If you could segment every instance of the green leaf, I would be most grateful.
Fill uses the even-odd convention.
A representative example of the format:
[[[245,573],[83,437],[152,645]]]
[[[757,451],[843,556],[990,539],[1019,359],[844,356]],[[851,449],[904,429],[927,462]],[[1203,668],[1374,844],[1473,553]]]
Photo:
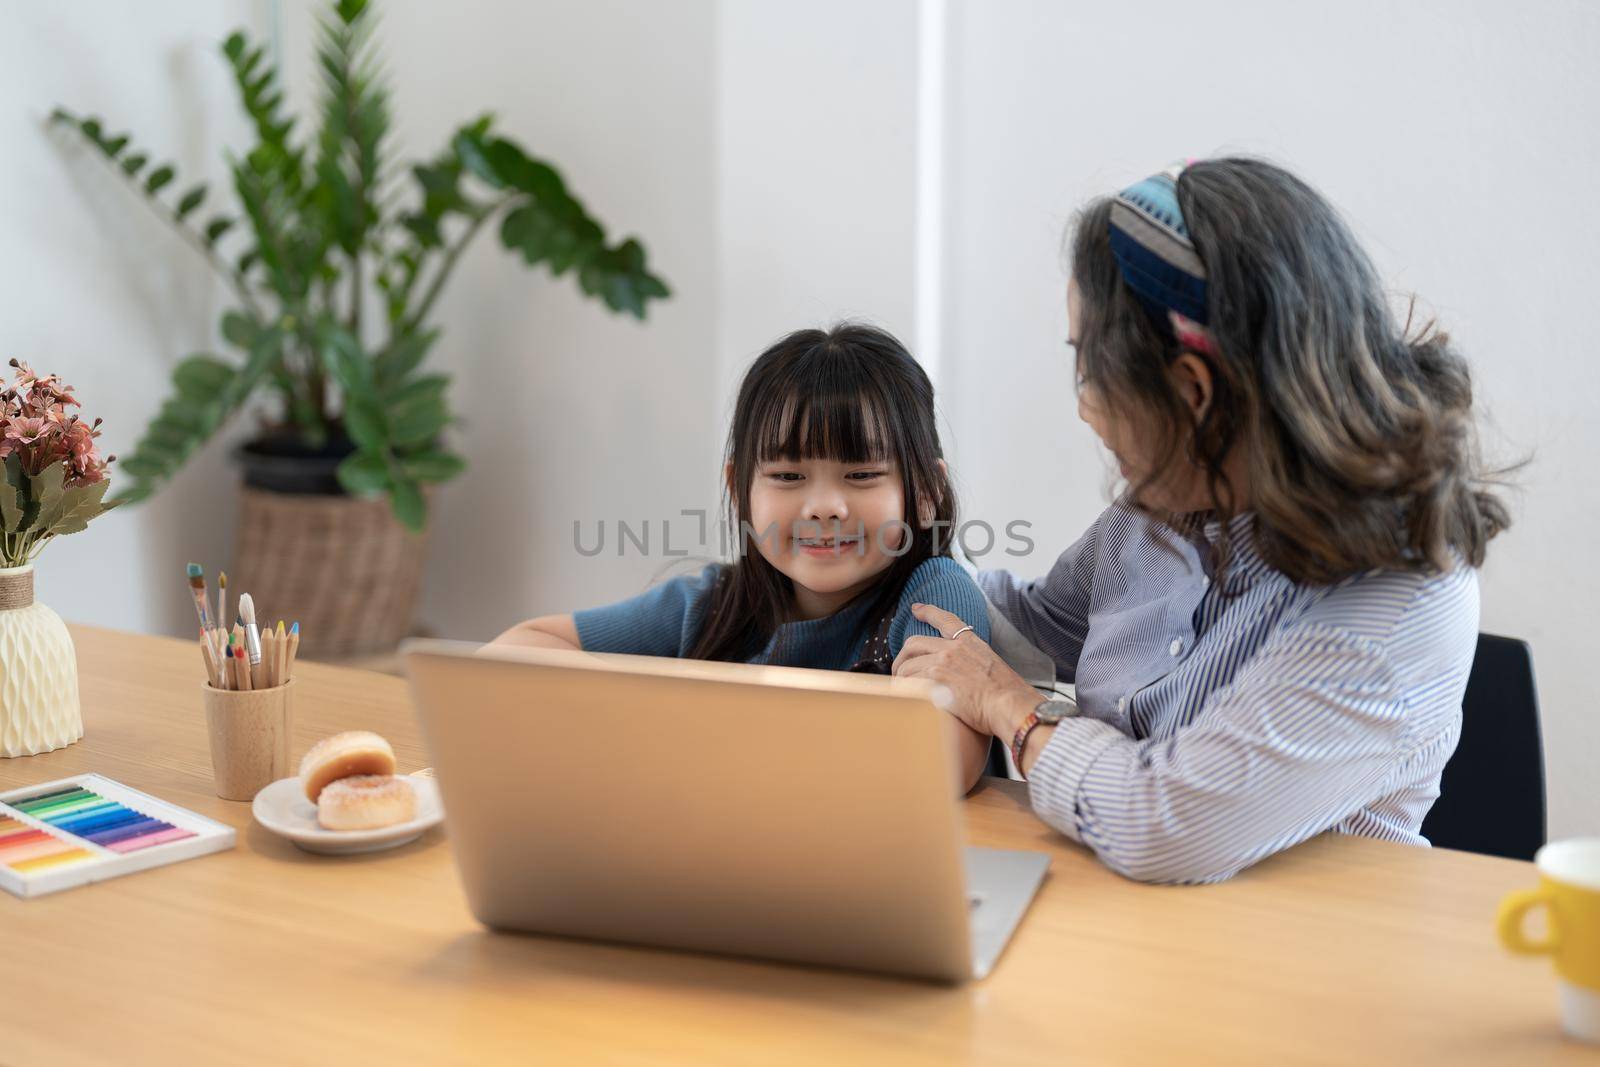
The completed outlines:
[[[143,449],[126,458],[119,458],[117,467],[138,479],[163,477],[173,464],[168,459],[158,458],[155,453]]]
[[[204,232],[206,245],[212,246],[229,230],[235,225],[236,219],[218,216],[208,223]]]
[[[501,220],[500,235],[503,246],[510,250],[520,251],[530,265],[536,264],[548,254],[553,228],[548,217],[530,204],[512,210]]]
[[[147,154],[134,152],[124,157],[120,165],[125,173],[130,176],[135,176],[148,160]]]
[[[241,57],[237,56],[229,57],[237,60],[236,69],[247,78],[251,76],[265,55],[265,47],[258,46]]]
[[[493,188],[504,188],[507,183],[490,162],[485,153],[485,146],[481,139],[468,130],[461,130],[455,136],[452,143],[452,148],[464,167]]]
[[[426,520],[426,505],[417,482],[403,477],[395,481],[391,495],[392,506],[396,516],[406,527],[414,532],[421,532]]]
[[[224,338],[238,347],[248,349],[256,340],[260,331],[258,325],[248,316],[235,310],[224,314],[221,324],[221,331]]]
[[[342,22],[347,25],[354,23],[367,9],[367,0],[339,0],[335,9]]]
[[[501,138],[497,138],[487,144],[483,150],[487,163],[498,174],[504,177],[506,184],[531,194],[548,208],[553,209],[557,206],[577,208],[571,199],[558,172],[548,164],[529,157],[514,143]]]
[[[394,390],[387,398],[392,408],[422,402],[440,402],[450,383],[450,377],[442,375],[429,375],[412,379]]]
[[[402,459],[402,468],[407,476],[421,483],[442,482],[454,478],[464,471],[466,463],[460,456],[440,450],[432,450]]]
[[[176,208],[176,214],[179,219],[184,218],[198,208],[205,198],[207,193],[207,186],[202,183],[193,187],[184,194],[179,201]]]
[[[22,529],[45,528],[41,520],[52,514],[64,493],[65,466],[59,462],[47,466],[38,474],[27,478],[28,490],[30,498]]]
[[[42,506],[37,523],[40,537],[62,536],[82,530],[105,509],[102,502],[109,487],[109,480],[103,479],[91,485],[70,487],[63,490],[48,508]],[[64,464],[57,463],[46,469],[55,469],[64,472]]]
[[[171,182],[175,176],[175,172],[172,166],[164,164],[149,174],[145,181],[146,192],[152,195]]]
[[[7,534],[19,532],[23,518],[25,501],[18,487],[21,479],[20,456],[13,452],[5,461],[7,477],[6,483],[0,484],[0,525]]]
[[[402,216],[401,223],[417,240],[425,248],[434,248],[442,246],[443,240],[437,220],[421,214]]]
[[[235,367],[209,356],[195,355],[180,362],[173,372],[173,379],[180,393],[197,405],[212,401],[234,379]]]
[[[355,338],[347,330],[326,324],[321,331],[321,356],[332,377],[349,396],[371,398],[373,389],[373,369],[370,361]]]
[[[388,448],[389,442],[384,416],[370,401],[357,397],[347,397],[343,419],[345,428],[349,435],[362,449],[381,454]]]
[[[452,141],[452,150],[462,166],[487,182],[529,194],[506,214],[500,223],[500,243],[510,251],[519,252],[530,266],[544,264],[555,277],[576,268],[580,287],[585,294],[602,300],[610,309],[644,319],[649,302],[670,295],[667,285],[648,270],[644,247],[632,237],[608,248],[604,229],[567,190],[557,171],[548,164],[528,156],[519,146],[503,138],[488,139],[487,134],[469,128],[458,131]]]
[[[141,481],[122,489],[117,496],[106,504],[107,510],[129,504],[137,504],[152,495],[156,487],[153,483]]]
[[[424,444],[432,441],[450,423],[450,416],[442,401],[424,399],[392,409],[390,414],[391,438],[394,443],[401,446]]]
[[[391,486],[388,462],[383,454],[364,451],[358,451],[341,462],[335,471],[341,485],[352,495],[364,495],[388,490]]]
[[[387,349],[374,358],[373,365],[375,384],[382,390],[400,382],[420,364],[439,335],[439,330],[415,330],[400,337]]]

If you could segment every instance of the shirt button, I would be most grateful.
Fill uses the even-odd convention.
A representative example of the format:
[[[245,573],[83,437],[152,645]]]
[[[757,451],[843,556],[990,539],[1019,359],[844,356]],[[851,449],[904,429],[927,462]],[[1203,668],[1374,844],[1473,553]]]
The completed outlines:
[[[1182,652],[1183,643],[1181,638],[1174,638],[1169,647],[1169,650],[1172,656],[1178,656]]]
[[[1211,580],[1209,576],[1202,576],[1202,588],[1208,588],[1211,583]]]
[[[1119,713],[1124,711],[1127,701],[1125,697],[1119,699],[1117,703],[1117,710]]]

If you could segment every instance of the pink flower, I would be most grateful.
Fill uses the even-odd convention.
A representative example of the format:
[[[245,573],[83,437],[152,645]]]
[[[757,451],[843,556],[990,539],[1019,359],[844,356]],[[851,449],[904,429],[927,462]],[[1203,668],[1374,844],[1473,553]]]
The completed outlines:
[[[75,462],[79,462],[85,457],[93,454],[95,450],[94,441],[95,434],[90,431],[80,423],[76,423],[66,432],[66,443],[69,452]]]
[[[18,371],[14,380],[0,388],[0,461],[16,454],[28,476],[36,476],[56,463],[64,464],[65,484],[73,486],[91,485],[106,479],[106,467],[115,457],[101,458],[95,444],[101,420],[86,424],[77,414],[68,414],[67,407],[81,407],[70,386],[65,385],[57,375],[38,376],[29,365],[13,359],[10,364]]]
[[[92,448],[81,465],[74,463],[72,471],[65,481],[68,486],[81,486],[94,484],[104,479],[106,462],[102,460]]]
[[[5,437],[22,445],[32,444],[56,427],[42,417],[15,416],[6,421],[4,429]]]

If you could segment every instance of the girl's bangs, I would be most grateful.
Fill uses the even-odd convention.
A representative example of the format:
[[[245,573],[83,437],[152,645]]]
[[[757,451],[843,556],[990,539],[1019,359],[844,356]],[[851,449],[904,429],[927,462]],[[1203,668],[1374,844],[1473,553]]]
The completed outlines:
[[[824,459],[848,464],[878,462],[892,458],[882,395],[862,379],[819,391],[803,392],[793,380],[770,394],[753,414],[753,455],[757,462]]]

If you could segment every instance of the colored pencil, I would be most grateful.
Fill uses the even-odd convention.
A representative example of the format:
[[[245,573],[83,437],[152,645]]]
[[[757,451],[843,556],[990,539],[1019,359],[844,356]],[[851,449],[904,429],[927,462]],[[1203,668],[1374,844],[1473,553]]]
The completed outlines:
[[[275,667],[277,659],[273,633],[269,625],[261,631],[262,661],[260,665],[266,688],[272,688],[280,684]]]
[[[289,657],[289,639],[284,622],[280,619],[277,624],[274,636],[274,644],[276,652],[276,659],[275,672],[280,684],[286,683],[289,679],[288,667]]]

